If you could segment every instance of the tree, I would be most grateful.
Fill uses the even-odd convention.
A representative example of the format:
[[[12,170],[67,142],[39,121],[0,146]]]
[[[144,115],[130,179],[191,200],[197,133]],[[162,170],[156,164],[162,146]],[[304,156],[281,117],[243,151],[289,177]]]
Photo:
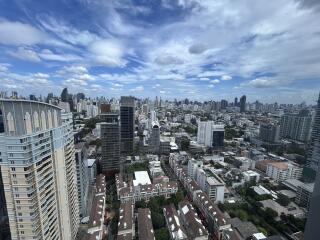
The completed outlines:
[[[161,213],[155,212],[151,212],[151,217],[154,230],[155,229],[159,229],[165,227],[165,219],[163,214]]]
[[[135,207],[138,209],[139,208],[146,208],[147,206],[147,205],[144,199],[140,200],[142,201],[138,201],[135,203]]]
[[[278,216],[278,213],[272,209],[267,207],[264,212],[265,214],[265,219],[272,219],[272,220]]]
[[[288,197],[283,194],[278,194],[278,199],[276,200],[280,205],[284,206],[288,206],[291,201],[289,197]]]
[[[181,146],[181,150],[185,151],[188,150],[190,144],[190,140],[188,139],[182,139],[180,144]]]
[[[158,240],[166,240],[170,239],[170,236],[168,231],[167,228],[163,228],[155,230],[155,239]]]

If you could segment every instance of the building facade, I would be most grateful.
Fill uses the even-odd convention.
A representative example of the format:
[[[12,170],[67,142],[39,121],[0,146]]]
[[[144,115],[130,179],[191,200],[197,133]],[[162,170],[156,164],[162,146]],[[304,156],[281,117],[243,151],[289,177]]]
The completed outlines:
[[[77,190],[75,155],[72,126],[72,114],[62,114],[60,108],[45,103],[21,100],[0,100],[0,114],[3,121],[0,128],[0,145],[1,159],[0,164],[11,235],[11,239],[76,239],[79,223],[79,208]]]
[[[134,118],[135,102],[134,97],[123,96],[121,97],[120,106],[120,111],[121,131],[121,151],[122,153],[131,154],[133,153],[133,149],[134,129]]]
[[[281,128],[280,133],[281,137],[286,138],[287,138],[299,141],[306,142],[310,140],[311,127],[312,123],[312,117],[311,113],[307,110],[303,110],[298,113],[290,113],[284,114],[281,118],[280,124]]]
[[[76,152],[75,150],[75,157],[77,172],[77,178],[78,194],[79,208],[79,212],[80,216],[84,217],[87,216],[87,207],[89,184],[89,175],[87,157],[87,150],[84,142],[80,142],[75,145]]]
[[[105,113],[100,115],[100,119],[102,122],[100,123],[101,139],[101,168],[102,172],[107,173],[117,172],[120,167],[120,128],[119,115],[116,113]]]
[[[311,138],[311,147],[309,152],[308,161],[308,165],[313,169],[316,171],[318,171],[320,164],[320,93],[317,105],[316,113],[313,124]]]

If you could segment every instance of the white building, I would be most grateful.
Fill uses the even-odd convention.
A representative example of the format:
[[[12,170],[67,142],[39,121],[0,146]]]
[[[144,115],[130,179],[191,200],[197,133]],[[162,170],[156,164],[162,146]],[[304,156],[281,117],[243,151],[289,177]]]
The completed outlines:
[[[11,240],[26,239],[76,239],[79,223],[79,207],[77,187],[77,179],[72,126],[72,114],[68,113],[63,114],[61,108],[41,102],[18,100],[0,100],[0,146],[1,159],[0,166],[11,235]]]
[[[214,173],[214,172],[207,168],[198,168],[197,170],[196,177],[196,181],[201,189],[202,191],[206,192],[210,199],[212,199],[215,203],[220,202],[224,203],[224,198],[225,184],[221,178]]]
[[[200,122],[198,123],[197,142],[204,145],[208,147],[219,146],[223,145],[224,133],[224,125],[220,124],[216,124],[212,121],[207,121],[205,122]]]
[[[197,161],[193,159],[189,161],[188,162],[188,176],[194,179],[196,179],[196,173],[198,168],[202,168],[203,164],[203,162],[201,161]]]
[[[297,179],[301,178],[303,169],[298,165],[292,162],[272,162],[267,164],[267,167],[266,174],[277,182],[281,182],[284,181],[288,179]]]
[[[246,171],[242,173],[244,178],[243,178],[245,182],[251,182],[253,181],[257,183],[258,181],[259,183],[260,178],[260,174],[254,171],[250,170],[249,170],[247,171]]]

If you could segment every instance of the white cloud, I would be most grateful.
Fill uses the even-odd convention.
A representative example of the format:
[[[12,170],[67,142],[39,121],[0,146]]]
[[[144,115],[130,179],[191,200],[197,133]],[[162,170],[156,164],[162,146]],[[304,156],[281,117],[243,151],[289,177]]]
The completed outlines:
[[[221,81],[218,79],[213,79],[215,80],[211,80],[210,83],[215,84],[219,83]]]
[[[256,78],[258,79],[254,79],[248,82],[243,84],[244,86],[248,86],[258,88],[265,88],[274,87],[280,84],[276,81],[274,79],[266,78]]]
[[[144,91],[144,87],[142,86],[139,86],[135,87],[129,90],[132,92],[143,92]]]
[[[124,47],[119,42],[112,40],[100,40],[102,41],[97,41],[93,43],[89,46],[89,51],[91,52],[92,56],[92,57],[96,62],[98,64],[110,67],[123,67],[126,65],[126,61],[123,59],[124,51]]]
[[[199,74],[198,73],[198,77],[212,77],[221,76],[225,74],[224,72],[220,71],[205,71],[203,72]]]
[[[0,72],[4,72],[8,70],[8,67],[4,65],[0,64]]]
[[[39,53],[38,54],[41,58],[45,60],[56,61],[66,62],[77,61],[81,60],[81,58],[75,55],[71,54],[56,54],[51,51],[52,50],[46,49],[44,49]]]
[[[28,24],[23,23],[19,22],[12,22],[5,20],[0,20],[0,43],[10,45],[31,45],[40,43],[45,40],[47,39],[46,35],[39,30]]]
[[[15,51],[8,52],[10,56],[11,56],[18,59],[27,61],[36,62],[40,62],[41,60],[37,53],[33,50],[30,48],[20,47]]]
[[[227,81],[232,79],[232,77],[228,75],[223,75],[222,77],[221,75],[221,80]]]
[[[39,79],[46,79],[50,77],[50,75],[45,73],[36,73],[32,76]]]

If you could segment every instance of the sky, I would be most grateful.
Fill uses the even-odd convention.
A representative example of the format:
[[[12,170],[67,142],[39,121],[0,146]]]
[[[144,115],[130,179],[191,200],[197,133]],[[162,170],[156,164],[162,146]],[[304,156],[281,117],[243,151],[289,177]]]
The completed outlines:
[[[148,0],[0,0],[0,91],[15,91],[23,95],[33,94],[46,96],[50,92],[59,95],[65,86],[72,93],[82,92],[91,97],[97,96],[116,97],[123,95],[154,98],[160,96],[164,99],[180,99],[187,98],[200,101],[226,99],[230,101],[245,94],[249,103],[258,100],[263,102],[298,103],[304,101],[308,103],[315,103],[320,90],[320,1],[310,0]]]

